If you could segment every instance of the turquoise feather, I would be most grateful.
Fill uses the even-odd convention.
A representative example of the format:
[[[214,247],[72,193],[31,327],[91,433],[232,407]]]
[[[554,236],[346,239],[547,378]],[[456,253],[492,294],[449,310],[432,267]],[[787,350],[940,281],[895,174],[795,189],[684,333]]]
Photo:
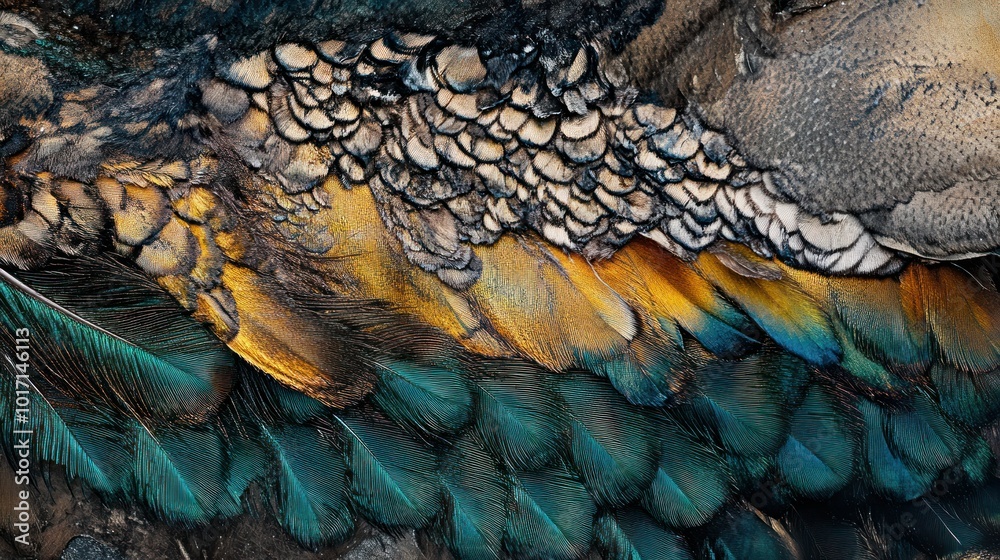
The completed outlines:
[[[78,392],[114,404],[126,411],[135,410],[147,416],[166,417],[199,416],[218,405],[228,389],[234,363],[233,355],[200,325],[178,311],[175,304],[166,304],[166,295],[138,287],[122,287],[107,279],[107,291],[99,291],[91,297],[76,297],[70,281],[58,293],[76,303],[72,312],[23,284],[4,271],[0,280],[0,324],[9,331],[26,328],[40,335],[32,338],[34,365],[51,379],[57,377],[65,383],[89,383],[89,390]],[[114,317],[118,335],[96,321]],[[124,302],[121,307],[114,307],[114,301]],[[107,307],[88,308],[89,304]]]
[[[226,492],[226,476],[223,469],[223,448],[217,432],[210,426],[155,426],[86,405],[72,404],[32,392],[28,429],[35,430],[30,443],[38,458],[66,466],[69,475],[80,477],[110,500],[133,495],[145,506],[166,519],[187,522],[202,522],[218,515],[233,515],[243,510]],[[5,434],[13,434],[11,422],[4,418]]]
[[[448,517],[442,529],[445,541],[450,549],[457,557],[470,560],[483,560],[498,559],[502,557],[502,545],[510,491],[504,475],[493,458],[476,438],[467,436],[459,440],[443,460],[442,481],[447,494],[448,508]]]
[[[840,560],[845,558],[857,560],[877,560],[871,549],[870,535],[866,535],[863,529],[844,519],[833,519],[821,508],[806,506],[797,509],[796,515],[789,520],[788,527],[791,534],[799,544],[803,557],[821,560]]]
[[[855,474],[856,468],[857,447],[852,432],[852,427],[828,392],[815,385],[808,393],[804,401],[792,417],[788,439],[778,454],[777,462],[783,477],[797,493],[813,499],[826,499],[849,483]]]
[[[913,384],[904,377],[893,373],[880,363],[871,359],[851,342],[847,334],[842,331],[838,331],[842,335],[841,342],[843,353],[839,366],[855,379],[877,391],[899,393],[912,388]]]
[[[675,414],[703,430],[710,430],[722,447],[736,454],[753,456],[769,454],[777,450],[784,442],[788,428],[788,418],[783,408],[783,397],[780,385],[776,384],[767,370],[772,363],[758,356],[752,356],[738,362],[716,362],[701,368],[694,382],[697,388],[688,403],[677,408]]]
[[[954,427],[942,414],[937,405],[926,396],[917,394],[912,400],[912,407],[908,410],[896,412],[889,415],[886,425],[886,430],[889,435],[888,441],[892,448],[912,469],[931,472],[937,472],[957,462],[966,444],[966,435]]]
[[[536,471],[517,473],[513,485],[513,505],[507,521],[507,546],[515,557],[528,559],[540,559],[567,560],[581,557],[590,549],[597,509],[586,489],[569,471],[556,467],[548,467]]]
[[[596,531],[606,558],[610,560],[688,560],[692,558],[684,540],[679,534],[659,526],[651,519],[640,511],[632,509],[615,514],[605,513],[598,519]]]
[[[0,320],[11,326],[28,319],[56,333],[46,351],[91,353],[86,358],[131,352],[140,357],[112,357],[114,368],[135,367],[141,358],[196,388],[229,391],[222,401],[192,415],[99,389],[82,404],[67,397],[64,378],[40,375],[33,402],[39,459],[61,464],[109,501],[135,500],[159,517],[182,523],[201,523],[242,514],[257,488],[267,488],[267,504],[280,525],[304,546],[315,549],[347,540],[361,520],[386,529],[416,528],[427,532],[459,559],[578,558],[594,547],[609,558],[787,558],[793,554],[786,528],[807,557],[822,556],[824,545],[810,530],[865,557],[877,552],[947,554],[960,550],[955,537],[973,547],[1000,533],[989,494],[972,498],[966,489],[991,483],[996,462],[985,426],[996,406],[989,373],[973,375],[934,358],[927,375],[937,391],[899,393],[925,383],[909,369],[877,361],[874,343],[851,330],[842,312],[828,326],[839,340],[839,364],[820,368],[809,352],[786,353],[755,330],[747,315],[726,318],[741,335],[728,349],[730,360],[712,355],[705,333],[687,332],[690,325],[642,332],[626,354],[587,357],[593,371],[554,372],[514,359],[474,360],[445,345],[437,362],[394,349],[368,361],[379,377],[374,394],[355,407],[336,411],[236,360],[222,347],[125,344],[95,325],[114,322],[114,315],[154,293],[149,286],[118,299],[114,314],[85,299],[75,303],[79,320],[31,294],[6,285]],[[956,497],[943,496],[900,542],[882,542],[865,525],[867,518],[889,523],[907,511],[897,504],[929,499],[944,476],[957,476]],[[867,508],[831,525],[804,510],[814,501],[865,503]],[[104,389],[122,381],[124,375],[104,369],[94,376]],[[785,340],[822,341],[800,324]],[[169,378],[155,367],[144,382],[151,388]],[[193,334],[191,319],[182,315],[175,332]],[[10,391],[1,387],[0,405],[9,407]],[[3,380],[8,386],[14,377],[8,362]],[[762,488],[767,490],[761,509],[755,508]],[[0,422],[9,434],[9,417]],[[81,380],[95,372],[76,372]]]
[[[956,510],[964,511],[964,517],[975,527],[983,533],[995,537],[1000,534],[1000,480],[995,478],[968,495],[963,497],[955,506]]]
[[[674,422],[664,421],[659,429],[661,452],[655,477],[641,499],[641,505],[659,522],[670,527],[685,528],[700,526],[709,520],[728,500],[733,484],[732,478],[718,451],[710,444],[702,442]]]
[[[79,477],[105,496],[124,492],[128,479],[128,474],[124,467],[130,463],[119,419],[93,407],[83,406],[68,407],[64,401],[44,397],[33,387],[30,393],[30,415],[28,423],[15,425],[13,413],[0,416],[1,441],[6,449],[12,449],[22,435],[15,434],[15,430],[31,430],[33,450],[41,460],[47,460],[66,467],[68,476]],[[15,371],[11,362],[3,360],[4,375],[0,380],[0,410],[15,411]]]
[[[377,364],[376,369],[379,380],[379,385],[373,396],[373,401],[389,418],[413,427],[418,430],[439,433],[453,432],[463,427],[468,420],[472,403],[471,391],[461,376],[449,369],[439,366],[433,367],[399,361],[386,361]]]
[[[711,353],[721,358],[734,359],[744,356],[759,347],[760,339],[752,322],[745,314],[739,312],[723,300],[718,306],[722,309],[721,317],[708,313],[702,313],[697,323],[689,322],[683,323],[682,327]],[[665,319],[660,319],[660,325],[668,324],[676,330],[673,322]],[[681,340],[679,346],[683,349],[683,344]],[[669,332],[672,329],[663,328]]]
[[[483,441],[502,463],[512,468],[531,470],[553,462],[565,448],[565,430],[568,422],[562,411],[554,404],[558,398],[550,375],[540,368],[516,362],[507,365],[489,364],[487,369],[493,373],[493,377],[476,380],[477,407],[475,415],[475,429]]]
[[[649,364],[640,364],[630,356],[626,355],[605,361],[595,366],[595,372],[608,378],[615,389],[628,400],[630,404],[645,406],[663,406],[668,400],[672,393],[667,385],[667,377],[663,373],[671,371],[670,362],[665,359]]]
[[[837,313],[859,348],[876,362],[889,365],[899,370],[918,370],[930,362],[932,353],[929,337],[926,333],[913,328],[898,301],[890,301],[891,293],[886,295],[875,292],[856,294],[849,291],[835,293],[833,299]],[[877,298],[879,305],[872,305],[872,298]]]
[[[187,522],[204,522],[220,514],[231,515],[242,509],[232,502],[226,488],[222,444],[218,433],[209,428],[195,428],[175,427],[156,429],[131,419],[126,425],[132,446],[132,493],[137,496],[149,507],[168,520]]]
[[[559,382],[559,392],[567,404],[567,411],[570,421],[570,457],[584,483],[600,505],[619,507],[632,503],[652,481],[655,475],[660,448],[651,422],[640,409],[630,407],[625,399],[604,382],[587,374],[567,375]]]
[[[971,373],[938,361],[930,367],[930,375],[939,395],[941,410],[951,418],[972,427],[980,427],[994,420],[1000,411],[1000,370],[983,373]]]
[[[713,560],[730,560],[743,559],[766,560],[792,560],[796,555],[794,550],[790,549],[785,539],[755,513],[745,510],[732,512],[717,521],[711,535],[705,540],[704,557]]]
[[[441,483],[438,476],[439,460],[433,451],[394,425],[371,414],[361,415],[339,415],[334,418],[341,430],[346,461],[350,474],[350,491],[352,502],[369,520],[384,526],[423,527],[438,512],[442,499]]]
[[[934,478],[934,473],[912,469],[892,448],[887,440],[887,430],[888,414],[877,405],[863,398],[858,405],[864,420],[864,448],[866,463],[866,480],[872,485],[876,492],[891,499],[906,501],[918,498],[929,490]]]
[[[269,376],[265,375],[248,365],[242,364],[239,370],[241,374],[227,404],[236,412],[240,422],[244,421],[243,416],[265,422],[278,424],[284,422],[301,423],[327,416],[330,409],[318,401],[302,393],[286,387]]]
[[[261,439],[268,447],[277,470],[277,484],[273,500],[274,510],[282,526],[299,541],[312,548],[339,542],[351,535],[354,528],[354,520],[347,507],[346,466],[342,453],[314,428],[295,425],[271,427],[261,425]]]
[[[771,339],[783,348],[811,363],[822,366],[834,365],[839,361],[842,351],[828,317],[823,317],[816,321],[812,321],[807,317],[792,316],[788,317],[783,316],[770,306],[766,299],[740,293],[731,293],[737,304]],[[789,285],[788,290],[795,290]]]
[[[977,436],[972,439],[967,448],[964,456],[959,464],[952,467],[956,472],[960,472],[973,484],[979,486],[987,484],[993,475],[997,460],[990,444],[983,436]],[[945,470],[946,476],[949,471]]]
[[[985,535],[963,518],[962,511],[945,506],[932,497],[918,502],[911,508],[911,515],[914,519],[910,540],[918,548],[939,557],[961,553],[982,546],[986,540]]]
[[[226,452],[227,463],[226,480],[226,492],[235,503],[243,503],[252,484],[267,481],[269,476],[274,470],[271,464],[272,456],[266,448],[260,427],[262,420],[234,401],[229,401],[220,413],[217,422]]]

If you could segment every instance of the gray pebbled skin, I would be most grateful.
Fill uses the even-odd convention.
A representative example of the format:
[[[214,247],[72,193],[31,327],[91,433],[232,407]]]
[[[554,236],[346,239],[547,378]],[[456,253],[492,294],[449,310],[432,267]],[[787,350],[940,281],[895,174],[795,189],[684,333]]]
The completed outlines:
[[[781,186],[782,192],[816,215],[838,211],[854,214],[887,246],[937,260],[993,252],[1000,248],[1000,6],[993,0],[904,0],[893,2],[867,0],[830,3],[776,25],[772,31],[736,32],[746,62],[737,62],[732,84],[723,94],[704,68],[698,79],[689,79],[687,95],[698,102],[710,126],[726,130],[749,161],[760,167],[780,169],[787,179]],[[734,21],[719,23],[716,33],[732,37]]]

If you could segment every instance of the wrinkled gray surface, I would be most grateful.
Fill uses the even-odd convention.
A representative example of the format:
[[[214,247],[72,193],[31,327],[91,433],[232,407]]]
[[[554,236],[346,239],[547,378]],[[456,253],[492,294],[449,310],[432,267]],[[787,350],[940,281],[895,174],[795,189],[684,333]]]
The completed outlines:
[[[751,64],[738,68],[730,88],[721,96],[711,87],[712,73],[705,69],[690,89],[713,125],[730,131],[742,153],[759,165],[780,169],[789,177],[782,190],[791,198],[817,214],[841,211],[859,215],[868,227],[888,238],[886,243],[918,254],[939,257],[996,250],[1000,243],[1000,8],[994,0],[905,0],[897,2],[862,1],[835,2],[798,16],[773,29],[771,50],[756,48],[768,31],[743,32],[739,46]],[[737,22],[728,22],[730,37]],[[719,37],[727,32],[720,23]]]

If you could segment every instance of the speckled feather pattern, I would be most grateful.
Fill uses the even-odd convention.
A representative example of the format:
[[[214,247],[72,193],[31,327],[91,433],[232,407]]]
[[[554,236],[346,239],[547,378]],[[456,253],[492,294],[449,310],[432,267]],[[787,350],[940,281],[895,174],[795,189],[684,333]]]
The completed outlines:
[[[258,542],[285,538],[288,549],[336,554],[370,531],[406,536],[456,559],[715,559],[963,557],[1000,551],[998,456],[1000,401],[1000,298],[992,221],[996,219],[995,71],[996,6],[976,0],[869,3],[559,0],[543,2],[315,2],[310,5],[189,0],[89,4],[44,0],[0,13],[0,348],[15,347],[17,328],[31,330],[33,479],[39,489],[61,470],[94,506],[135,507],[146,527],[269,526],[238,538]],[[6,508],[16,417],[0,414],[0,519]],[[17,367],[0,360],[0,411],[16,407]],[[64,536],[43,518],[32,554],[56,555]],[[892,80],[913,71],[923,85],[897,98]],[[231,534],[205,545],[224,559]],[[940,126],[952,114],[966,134]]]

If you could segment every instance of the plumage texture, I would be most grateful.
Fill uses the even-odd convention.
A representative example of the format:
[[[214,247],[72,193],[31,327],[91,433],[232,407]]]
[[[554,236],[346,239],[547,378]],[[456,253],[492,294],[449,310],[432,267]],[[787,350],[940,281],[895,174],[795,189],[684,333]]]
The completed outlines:
[[[6,276],[2,289],[3,323],[11,333],[23,327],[32,332],[49,333],[38,349],[43,364],[35,364],[50,383],[61,385],[65,390],[147,416],[182,420],[200,417],[205,410],[218,404],[229,390],[234,364],[232,355],[202,328],[177,310],[158,288],[133,272],[121,270],[119,263],[90,263],[90,268],[38,279],[34,286],[65,302],[72,301],[74,308],[70,311],[12,277]],[[95,287],[87,276],[97,272],[113,275]]]
[[[985,336],[982,322],[965,322],[966,335],[935,338],[919,364],[886,362],[881,349],[858,342],[853,352],[908,380],[906,385],[878,386],[787,333],[813,332],[845,359],[844,346],[871,337],[882,324],[841,322],[861,305],[887,307],[886,316],[929,317],[923,291],[945,285],[986,307],[1000,305],[1000,295],[969,281],[960,271],[912,265],[899,281],[828,279],[776,265],[780,280],[741,277],[740,297],[728,298],[733,279],[714,255],[704,254],[679,283],[661,275],[655,281],[673,285],[676,300],[631,308],[638,324],[657,327],[650,335],[675,369],[653,369],[649,374],[670,397],[656,406],[633,406],[610,378],[615,369],[551,373],[514,357],[469,362],[470,352],[455,344],[452,357],[430,366],[398,359],[376,365],[382,380],[366,403],[347,410],[337,410],[278,384],[250,366],[232,370],[233,386],[218,406],[175,427],[169,414],[150,425],[150,413],[105,401],[70,406],[72,398],[39,378],[33,413],[37,415],[39,458],[62,464],[107,499],[136,499],[157,516],[191,523],[238,514],[252,488],[268,488],[268,503],[282,526],[306,547],[326,546],[350,536],[357,515],[381,527],[424,527],[461,558],[575,557],[593,546],[614,558],[788,555],[788,533],[800,522],[792,505],[801,500],[849,500],[842,519],[852,531],[866,531],[866,511],[929,497],[944,476],[972,487],[992,481],[989,417],[969,419],[975,407],[955,416],[929,395],[940,389],[932,372],[941,364],[973,376],[952,356],[963,356],[965,368],[980,368],[996,359],[966,351],[967,341]],[[720,320],[753,344],[736,344],[727,360],[716,357],[697,341],[699,332],[718,323],[687,321],[685,316],[723,304]],[[782,309],[761,310],[780,289],[818,310],[814,315],[782,315]],[[993,534],[973,518],[965,522],[974,544]],[[654,244],[638,243],[628,250],[660,252],[661,271],[674,259]],[[616,363],[616,355],[582,355],[576,365]],[[844,293],[854,298],[840,315],[822,311]],[[960,546],[945,537],[938,543],[914,543],[921,550],[944,550]],[[961,308],[935,306],[934,321],[946,322]],[[882,292],[857,291],[867,281],[868,287],[889,286],[898,296],[890,303]],[[627,357],[644,332],[639,328],[618,353]],[[700,293],[701,308],[680,294]],[[959,517],[978,510],[949,505]],[[620,280],[609,274],[605,286],[615,288]],[[659,312],[668,302],[680,313]],[[572,282],[574,269],[558,268]],[[544,325],[559,317],[536,317]]]
[[[0,344],[4,345],[0,410],[30,408],[30,420],[0,416],[3,468],[17,469],[21,427],[33,430],[31,480],[37,484],[59,470],[108,505],[136,505],[148,518],[186,527],[220,526],[247,513],[267,516],[304,549],[329,549],[371,530],[398,536],[414,530],[458,559],[540,558],[693,559],[940,556],[999,550],[997,465],[1000,355],[1000,295],[994,258],[967,259],[997,246],[954,246],[947,263],[918,260],[936,232],[875,224],[869,209],[823,204],[799,192],[795,165],[783,165],[763,139],[718,115],[738,91],[755,91],[764,53],[791,67],[787,34],[821,15],[851,13],[869,25],[902,6],[810,8],[802,3],[704,5],[716,15],[661,53],[644,33],[684,19],[679,3],[596,2],[593,14],[568,3],[334,3],[299,12],[268,1],[255,6],[184,1],[161,13],[130,6],[62,6],[54,1],[0,15],[0,64],[37,76],[15,94],[0,90]],[[110,12],[123,16],[93,38],[48,35],[68,16],[83,24]],[[712,85],[680,79],[696,61],[723,70]],[[15,348],[30,338],[30,383]],[[991,166],[960,179],[992,185]],[[988,59],[955,57],[963,64],[994,73]],[[762,131],[799,127],[787,114]],[[724,64],[704,54],[706,41],[726,55]],[[122,51],[114,32],[141,39]],[[997,9],[975,5],[988,23]],[[976,159],[995,164],[988,145]],[[872,58],[909,57],[891,49]],[[808,83],[810,69],[788,78]],[[639,62],[661,68],[651,78]]]

